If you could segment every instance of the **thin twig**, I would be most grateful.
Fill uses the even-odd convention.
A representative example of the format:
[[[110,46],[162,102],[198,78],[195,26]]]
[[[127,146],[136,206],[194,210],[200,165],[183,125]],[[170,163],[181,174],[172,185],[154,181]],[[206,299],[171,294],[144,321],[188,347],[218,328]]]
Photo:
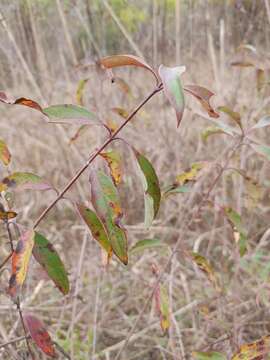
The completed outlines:
[[[119,133],[130,121],[143,106],[157,93],[162,90],[162,84],[159,84],[137,107],[132,111],[128,117],[118,128],[100,147],[95,153],[91,155],[85,164],[79,169],[75,175],[69,182],[65,187],[46,209],[44,210],[35,222],[33,226],[34,230],[44,218],[47,214],[65,194],[84,172],[88,167],[96,158],[114,139]]]
[[[4,268],[3,267],[8,261],[11,257],[12,256],[12,252],[10,252],[10,253],[0,265],[0,269]]]
[[[7,343],[0,344],[0,349],[4,348],[17,342],[19,342],[26,339],[26,337],[25,336],[21,336],[21,337],[16,338],[6,342]],[[30,336],[27,337],[30,338]]]

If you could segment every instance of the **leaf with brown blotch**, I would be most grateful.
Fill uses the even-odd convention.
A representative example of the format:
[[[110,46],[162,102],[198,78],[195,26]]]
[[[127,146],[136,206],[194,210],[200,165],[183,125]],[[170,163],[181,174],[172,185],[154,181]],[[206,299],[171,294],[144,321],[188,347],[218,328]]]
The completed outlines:
[[[35,232],[32,230],[26,230],[22,235],[18,242],[15,250],[12,255],[12,273],[10,278],[9,283],[8,293],[13,299],[17,297],[22,286],[25,280],[27,274],[29,262],[32,254],[32,250],[34,245],[34,240]]]
[[[122,174],[121,163],[122,161],[120,153],[114,150],[113,151],[103,152],[105,153],[100,153],[100,154],[106,161],[110,169],[110,173],[113,180],[116,186],[117,186],[121,183],[122,179]]]
[[[34,316],[30,314],[25,314],[23,317],[24,322],[26,327],[29,331],[31,337],[34,342],[42,351],[42,352],[51,357],[56,357],[56,353],[51,338],[44,325],[39,319]]]
[[[254,342],[242,345],[237,353],[232,356],[231,360],[262,360],[266,358],[264,357],[270,353],[270,336],[268,335]]]
[[[160,322],[161,328],[164,332],[167,332],[170,326],[170,320],[169,299],[167,291],[167,290],[164,285],[159,284],[155,291],[154,295],[156,306],[156,308],[160,318]]]
[[[107,231],[108,237],[114,253],[121,261],[125,266],[128,262],[128,258],[127,239],[125,230],[121,224],[121,220],[123,215],[120,203],[118,192],[111,178],[103,172],[99,170],[98,172],[91,171],[90,175],[91,191],[91,199],[93,206],[104,225]]]
[[[127,54],[122,54],[124,55],[114,55],[105,57],[99,60],[98,63],[102,67],[106,69],[111,69],[116,67],[131,66],[135,66],[144,68],[150,71],[154,76],[158,84],[159,80],[158,77],[153,68],[149,65],[142,59],[136,56]]]
[[[0,140],[0,159],[5,166],[6,166],[10,163],[11,157],[10,151],[9,150],[6,144],[3,140]]]
[[[81,217],[87,226],[90,230],[93,237],[107,253],[107,255],[111,255],[112,247],[108,238],[107,230],[105,229],[104,225],[96,213],[82,204],[76,204],[76,207]]]
[[[48,183],[44,181],[41,177],[32,173],[26,172],[16,172],[4,178],[0,183],[0,191],[6,191],[7,189],[11,189],[15,191],[19,191],[31,189],[32,190],[47,190],[52,189],[52,186]]]
[[[124,109],[120,107],[115,107],[110,110],[115,113],[124,119],[127,119],[129,115],[128,111],[127,111]]]
[[[6,94],[2,92],[0,92],[0,102],[1,102],[12,105],[14,104],[19,105],[21,105],[33,108],[43,113],[43,111],[41,107],[38,103],[33,100],[26,98],[22,97],[17,99],[8,98]]]
[[[210,98],[215,94],[207,89],[201,86],[195,85],[184,85],[184,90],[195,97],[200,102],[202,106],[207,112],[210,117],[214,118],[218,118],[220,116],[219,115],[210,104]]]
[[[180,76],[184,73],[186,69],[185,66],[173,67],[174,68],[163,66],[165,65],[160,65],[159,70],[159,74],[162,81],[165,95],[171,105],[174,109],[176,113],[177,121],[177,128],[180,124],[181,120],[183,116],[185,104],[185,100]]]

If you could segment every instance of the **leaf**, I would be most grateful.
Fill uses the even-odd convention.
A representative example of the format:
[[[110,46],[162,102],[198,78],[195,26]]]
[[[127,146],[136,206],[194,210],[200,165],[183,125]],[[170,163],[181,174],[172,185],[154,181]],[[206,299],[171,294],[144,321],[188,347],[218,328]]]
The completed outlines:
[[[48,117],[51,119],[60,119],[60,121],[52,121],[54,122],[61,123],[65,123],[69,121],[67,120],[76,120],[77,123],[83,124],[98,124],[98,122],[97,115],[83,107],[70,104],[63,104],[61,105],[54,105],[43,109],[43,113]],[[95,121],[93,122],[91,123],[91,121]]]
[[[83,126],[82,124],[71,138],[70,137],[69,144],[71,144],[77,140],[88,128],[88,126],[84,124]]]
[[[127,82],[121,78],[119,77],[114,77],[114,83],[118,85],[120,89],[123,93],[128,95],[131,96],[132,96],[131,90]]]
[[[159,248],[163,246],[164,246],[159,239],[142,239],[144,240],[140,240],[131,248],[130,253],[134,253],[146,250],[146,249],[150,249]]]
[[[150,227],[153,221],[157,215],[160,205],[161,195],[160,187],[158,178],[154,169],[152,165],[149,160],[133,148],[134,153],[138,164],[141,171],[141,177],[144,188],[144,193],[145,215],[145,226]]]
[[[218,118],[219,114],[214,110],[210,103],[210,98],[215,94],[207,89],[201,86],[195,85],[184,85],[184,90],[195,97],[200,102],[202,106],[207,112],[210,117],[214,118]]]
[[[215,135],[218,134],[223,134],[230,135],[221,128],[217,126],[210,126],[212,127],[207,127],[202,133],[202,138],[203,142],[206,142],[209,136]]]
[[[237,353],[232,356],[231,360],[261,360],[265,358],[264,356],[268,354],[270,351],[270,336],[268,335],[254,342],[242,345]]]
[[[195,252],[191,252],[190,254],[191,258],[193,261],[199,268],[202,272],[204,272],[209,280],[214,286],[217,291],[220,291],[221,289],[218,283],[218,281],[215,273],[214,270],[206,258],[199,254]]]
[[[250,145],[254,151],[261,155],[262,155],[268,159],[266,160],[270,160],[270,147],[265,145],[255,144],[256,143],[251,143]]]
[[[117,114],[124,119],[127,119],[129,115],[129,112],[122,108],[118,107],[115,107],[111,109],[113,112]]]
[[[76,92],[76,101],[78,105],[82,106],[83,104],[83,93],[85,86],[87,83],[89,79],[83,79],[79,81]]]
[[[175,183],[173,184],[168,186],[164,189],[163,196],[166,197],[173,194],[186,193],[190,192],[190,186],[184,185],[182,186],[177,183]]]
[[[6,144],[3,140],[0,140],[0,159],[5,166],[6,166],[10,163],[11,157],[10,151],[9,150]]]
[[[262,69],[256,69],[256,83],[257,91],[260,92],[261,92],[264,87],[265,86],[267,82],[266,81],[265,71]]]
[[[262,117],[252,128],[253,129],[262,128],[270,125],[270,115],[266,115]]]
[[[121,224],[121,219],[123,215],[117,190],[111,178],[101,171],[93,172],[90,173],[91,193],[91,197],[92,203],[99,217],[105,225],[110,243],[113,249],[114,254],[126,265],[128,263],[127,244],[127,240],[125,231]]]
[[[185,66],[176,67],[172,68],[164,66],[165,65],[160,65],[159,70],[159,74],[161,78],[163,85],[165,94],[172,107],[173,107],[176,113],[177,121],[177,127],[179,127],[184,112],[185,102],[183,90],[180,77],[186,70]]]
[[[52,189],[52,186],[48,183],[44,181],[41,177],[32,173],[26,172],[16,172],[4,178],[0,184],[0,191],[6,191],[7,189],[11,189],[16,191],[29,190],[27,189],[36,190],[45,190]]]
[[[27,314],[23,316],[23,319],[26,327],[29,331],[32,339],[37,346],[47,355],[51,357],[55,357],[56,355],[51,338],[44,325],[39,319],[32,315],[28,314]]]
[[[115,67],[130,66],[135,66],[144,68],[150,71],[154,76],[158,84],[158,78],[155,72],[151,66],[147,64],[144,60],[136,56],[127,54],[122,54],[124,55],[114,55],[105,57],[99,60],[98,63],[100,65],[106,69],[110,69]]]
[[[13,211],[6,211],[8,212],[1,210],[0,211],[0,220],[7,221],[12,219],[16,217],[17,215],[17,213]]]
[[[233,110],[226,106],[220,106],[219,105],[218,110],[228,115],[232,120],[236,122],[238,126],[242,129],[241,116],[238,112],[233,111]]]
[[[198,162],[192,164],[190,169],[188,171],[181,174],[176,177],[176,183],[181,186],[185,185],[186,184],[191,181],[196,181],[201,175],[201,170],[205,168],[208,164],[207,162]]]
[[[2,92],[0,92],[0,102],[1,102],[12,105],[16,104],[17,105],[21,105],[33,108],[41,112],[43,112],[41,106],[36,102],[30,99],[22,97],[17,99],[8,98],[6,94]]]
[[[213,351],[209,352],[202,352],[194,351],[196,352],[192,352],[192,356],[197,360],[227,360],[226,355],[222,354],[223,353]]]
[[[120,184],[122,180],[121,161],[122,161],[120,153],[116,151],[110,151],[108,152],[100,153],[100,154],[106,161],[110,169],[111,176],[116,186]]]
[[[76,204],[77,209],[81,217],[90,230],[93,237],[101,246],[106,251],[108,255],[111,254],[112,248],[112,247],[108,238],[107,232],[103,224],[95,212],[81,204]]]
[[[69,282],[66,271],[64,265],[56,251],[53,246],[44,236],[37,232],[35,232],[34,239],[33,255],[36,261],[41,265],[48,275],[50,279],[54,282],[58,289],[65,295],[69,293]]]
[[[18,295],[25,280],[27,273],[30,259],[32,254],[32,250],[34,245],[34,238],[35,234],[33,230],[26,230],[22,235],[18,242],[15,250],[12,255],[12,273],[9,282],[9,286],[8,291],[9,295],[13,298],[17,298]]]
[[[156,308],[158,313],[160,317],[160,321],[161,329],[166,333],[170,326],[170,316],[169,303],[169,299],[168,294],[166,288],[162,285],[158,285],[158,286],[154,294],[156,304]]]
[[[245,230],[243,226],[241,216],[236,211],[229,207],[225,207],[224,210],[225,214],[235,231],[234,233],[234,237],[239,249],[240,256],[243,256],[246,252],[247,235]]]

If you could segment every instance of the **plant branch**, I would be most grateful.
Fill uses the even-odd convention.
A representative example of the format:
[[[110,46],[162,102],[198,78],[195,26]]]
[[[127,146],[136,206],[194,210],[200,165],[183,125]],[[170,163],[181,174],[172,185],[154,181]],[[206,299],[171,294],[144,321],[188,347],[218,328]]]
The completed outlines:
[[[151,302],[157,288],[160,282],[171,262],[173,258],[176,253],[179,246],[182,243],[184,231],[182,231],[182,236],[179,236],[178,240],[172,250],[172,252],[157,279],[150,294],[146,300],[141,310],[127,336],[115,358],[115,360],[119,360],[123,352],[127,347],[137,327]],[[241,146],[243,139],[241,138],[239,142],[238,142],[228,149],[228,153],[231,153],[227,157],[225,162],[211,184],[208,191],[201,201],[199,202],[198,211],[194,212],[187,223],[184,229],[187,229],[192,223],[205,202],[211,194],[222,175],[224,171],[228,165],[230,160],[239,146]]]
[[[64,195],[78,179],[82,174],[101,152],[111,143],[120,132],[130,121],[143,106],[157,93],[162,90],[162,84],[159,84],[137,107],[133,110],[127,118],[109,138],[91,155],[87,161],[77,172],[74,176],[68,183],[65,187],[46,209],[44,210],[35,222],[33,226],[34,230],[44,218],[47,214],[56,204]]]

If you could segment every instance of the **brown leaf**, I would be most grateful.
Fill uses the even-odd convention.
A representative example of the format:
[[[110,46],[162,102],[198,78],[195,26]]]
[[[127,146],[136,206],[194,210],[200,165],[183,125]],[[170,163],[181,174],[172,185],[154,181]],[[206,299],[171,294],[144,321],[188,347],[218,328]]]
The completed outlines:
[[[6,94],[2,92],[0,92],[0,101],[4,103],[12,105],[14,104],[21,105],[33,108],[43,113],[43,111],[40,105],[36,102],[30,99],[22,97],[17,99],[8,98]]]
[[[198,99],[205,110],[206,110],[210,117],[214,118],[218,118],[219,114],[214,110],[210,103],[210,99],[214,94],[214,93],[203,87],[195,85],[184,85],[184,90],[192,95],[197,99]]]
[[[159,80],[155,72],[151,66],[147,64],[144,60],[136,56],[127,54],[122,54],[124,55],[114,55],[105,57],[99,60],[98,63],[100,65],[104,68],[106,69],[110,69],[116,67],[129,66],[133,66],[142,67],[150,71],[154,76],[158,84]]]

